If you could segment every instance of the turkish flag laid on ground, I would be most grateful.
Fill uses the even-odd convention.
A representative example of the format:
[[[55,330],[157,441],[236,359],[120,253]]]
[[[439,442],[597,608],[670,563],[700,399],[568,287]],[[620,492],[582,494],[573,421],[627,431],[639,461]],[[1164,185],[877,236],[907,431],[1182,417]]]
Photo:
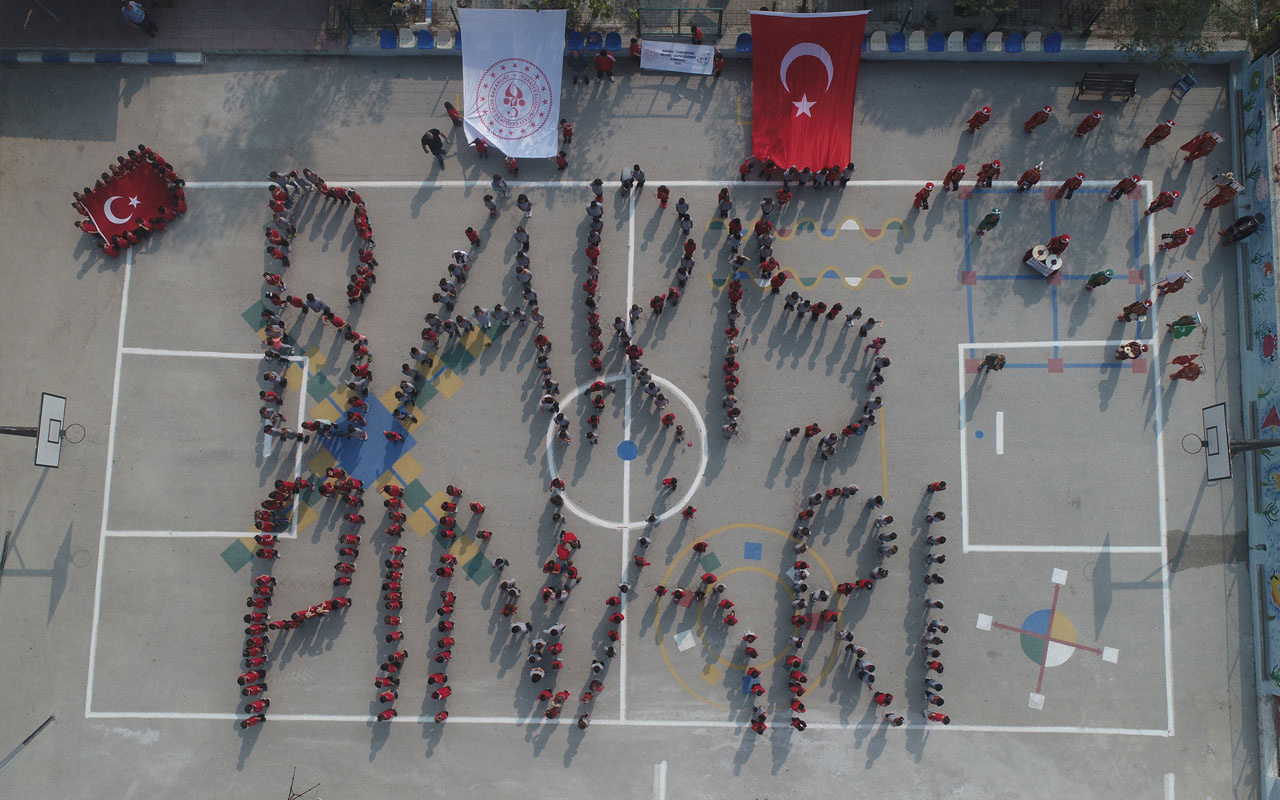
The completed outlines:
[[[848,164],[850,157],[855,94],[861,48],[868,11],[810,14],[794,14],[752,11],[751,16],[754,67],[753,84],[753,155],[759,159],[771,158],[783,169],[792,165],[817,169]]]
[[[102,188],[96,188],[83,198],[82,204],[105,240],[124,231],[137,229],[139,222],[163,215],[158,210],[160,206],[174,207],[173,195],[163,176],[150,166],[142,165],[105,183]]]

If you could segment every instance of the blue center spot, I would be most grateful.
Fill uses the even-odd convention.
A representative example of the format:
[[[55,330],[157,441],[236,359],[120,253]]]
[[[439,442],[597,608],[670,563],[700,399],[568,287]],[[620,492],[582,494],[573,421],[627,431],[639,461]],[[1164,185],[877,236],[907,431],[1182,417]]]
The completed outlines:
[[[635,460],[638,455],[638,446],[634,441],[628,440],[624,440],[617,446],[617,453],[620,458],[625,461]]]
[[[758,542],[744,542],[744,559],[751,560],[762,560],[763,548],[762,543]]]
[[[974,436],[979,439],[983,438],[984,434],[982,430],[976,430]]]

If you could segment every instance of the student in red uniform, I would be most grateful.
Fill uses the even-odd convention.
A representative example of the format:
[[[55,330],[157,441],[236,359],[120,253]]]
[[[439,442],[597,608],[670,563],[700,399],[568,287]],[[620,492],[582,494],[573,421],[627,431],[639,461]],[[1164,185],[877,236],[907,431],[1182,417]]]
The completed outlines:
[[[1046,105],[1040,110],[1034,113],[1024,124],[1024,133],[1029,134],[1036,128],[1048,121],[1053,110],[1051,106]]]
[[[1080,122],[1075,131],[1074,137],[1079,138],[1096,128],[1102,119],[1102,112],[1095,110],[1092,114],[1086,117]]]
[[[972,115],[967,122],[968,128],[967,132],[973,134],[989,121],[991,117],[991,107],[985,106]]]

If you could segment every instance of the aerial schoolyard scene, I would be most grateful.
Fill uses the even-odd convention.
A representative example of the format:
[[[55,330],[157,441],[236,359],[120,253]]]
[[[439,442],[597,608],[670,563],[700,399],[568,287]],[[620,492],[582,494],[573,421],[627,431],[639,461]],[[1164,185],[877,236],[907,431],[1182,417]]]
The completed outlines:
[[[4,550],[0,570],[9,688],[0,744],[0,783],[13,796],[372,798],[395,796],[780,797],[804,793],[901,797],[1271,797],[1280,650],[1270,634],[1280,610],[1280,472],[1267,445],[1279,428],[1274,277],[1275,57],[1251,39],[1131,63],[1110,39],[981,15],[956,28],[882,11],[699,9],[609,28],[561,10],[397,6],[371,22],[344,3],[288,2],[292,30],[273,42],[264,9],[195,12],[177,0],[70,20],[56,2],[5,12],[0,47],[0,201],[8,291],[0,298]]]

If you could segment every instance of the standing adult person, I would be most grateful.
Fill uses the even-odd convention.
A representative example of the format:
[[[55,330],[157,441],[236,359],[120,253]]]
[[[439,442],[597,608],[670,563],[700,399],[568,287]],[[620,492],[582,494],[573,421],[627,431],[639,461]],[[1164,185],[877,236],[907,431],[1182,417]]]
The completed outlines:
[[[442,169],[444,166],[444,162],[443,155],[445,151],[445,140],[439,129],[432,128],[425,132],[421,138],[421,142],[424,153],[434,156]]]
[[[590,82],[586,74],[588,63],[586,58],[579,49],[570,52],[568,61],[570,70],[572,74],[572,84],[575,85],[581,80],[584,85]]]
[[[151,19],[147,10],[141,3],[134,0],[125,0],[122,4],[121,13],[124,20],[134,24],[153,37],[158,33],[158,28]]]

